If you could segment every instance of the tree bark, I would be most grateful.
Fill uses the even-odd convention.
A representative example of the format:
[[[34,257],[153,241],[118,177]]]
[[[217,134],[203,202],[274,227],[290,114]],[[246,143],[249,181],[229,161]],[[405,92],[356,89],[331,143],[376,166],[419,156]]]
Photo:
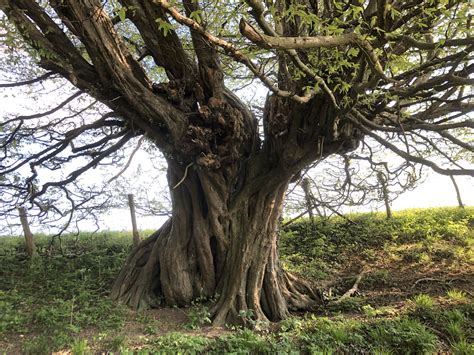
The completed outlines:
[[[195,117],[186,139],[179,143],[180,154],[168,159],[168,182],[171,192],[173,216],[163,227],[134,249],[114,284],[111,297],[134,308],[156,306],[160,304],[186,306],[194,299],[201,297],[213,299],[212,315],[215,325],[248,322],[251,314],[254,321],[276,321],[286,318],[291,311],[308,309],[320,302],[319,296],[308,283],[282,269],[278,253],[278,229],[285,192],[291,179],[308,163],[334,153],[354,148],[355,136],[351,125],[342,124],[328,100],[315,100],[306,105],[295,104],[277,97],[269,97],[265,105],[263,133],[267,138],[261,145],[253,116],[243,108],[238,98],[224,91],[219,98],[210,97],[205,105],[201,105],[202,117]],[[323,123],[314,126],[315,120]]]
[[[212,172],[197,168],[187,169],[180,164],[170,161],[168,171],[169,186],[176,186],[171,192],[174,215],[159,230],[134,248],[112,288],[112,298],[138,309],[162,304],[184,306],[199,296],[215,300],[212,310],[214,324],[244,323],[250,319],[241,315],[251,315],[254,320],[277,321],[286,318],[292,310],[307,309],[319,301],[319,297],[307,283],[281,269],[278,254],[278,223],[289,178],[281,177],[270,179],[254,192],[236,197],[223,172]]]

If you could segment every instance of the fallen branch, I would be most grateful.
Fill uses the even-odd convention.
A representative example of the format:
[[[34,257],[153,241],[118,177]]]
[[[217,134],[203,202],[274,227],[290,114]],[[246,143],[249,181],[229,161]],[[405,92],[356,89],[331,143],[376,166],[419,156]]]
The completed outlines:
[[[465,279],[461,277],[450,278],[444,279],[440,279],[436,278],[426,277],[427,278],[422,278],[415,281],[415,282],[411,287],[411,289],[414,289],[419,283],[424,282],[430,282],[428,281],[442,283],[446,284],[450,284],[458,280],[462,280],[464,281]]]
[[[358,286],[361,281],[363,276],[365,273],[366,272],[365,267],[364,268],[363,266],[361,271],[358,275],[352,287],[343,294],[340,298],[333,302],[333,304],[339,304],[344,300],[350,297],[355,293],[358,291]]]

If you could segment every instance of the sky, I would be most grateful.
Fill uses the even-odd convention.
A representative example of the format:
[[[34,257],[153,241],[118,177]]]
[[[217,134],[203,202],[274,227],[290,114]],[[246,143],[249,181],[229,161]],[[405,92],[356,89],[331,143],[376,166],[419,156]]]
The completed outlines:
[[[423,183],[412,191],[408,191],[393,202],[392,209],[394,211],[412,208],[419,208],[457,206],[457,200],[454,188],[449,177],[436,174],[431,174]],[[129,210],[117,210],[107,216],[104,216],[104,228],[112,230],[131,230],[131,219]],[[464,204],[470,206],[474,206],[474,179],[470,178],[462,178],[458,177],[456,180],[462,194],[462,199]],[[167,219],[163,217],[148,217],[138,216],[137,219],[138,228],[143,230],[146,229],[155,229]],[[348,207],[345,212],[365,212],[384,211],[384,206],[382,202],[378,208],[362,208]]]
[[[449,176],[443,176],[433,173],[429,173],[422,184],[412,191],[407,192],[395,200],[392,205],[392,210],[400,210],[408,208],[420,208],[444,206],[457,206],[457,201],[455,191]],[[48,97],[40,97],[35,100],[29,99],[29,93],[22,95],[16,90],[10,90],[1,93],[0,98],[0,120],[8,113],[21,113],[25,114],[34,110],[38,110],[38,106],[47,106]],[[126,209],[116,209],[108,213],[101,216],[100,228],[103,230],[131,230],[131,220],[129,211]],[[474,178],[462,177],[455,177],[459,186],[464,204],[474,206]],[[164,217],[151,217],[137,216],[139,229],[156,229],[167,219]],[[133,173],[140,164],[146,165],[147,160],[146,155],[137,154],[129,169],[129,173]],[[361,208],[347,207],[344,212],[384,211],[383,203],[380,203],[378,208],[374,206]],[[88,222],[80,224],[80,228],[84,230],[90,230],[95,228],[95,226]],[[163,175],[159,181],[159,185],[165,185],[166,181]],[[155,194],[161,194],[158,190]]]

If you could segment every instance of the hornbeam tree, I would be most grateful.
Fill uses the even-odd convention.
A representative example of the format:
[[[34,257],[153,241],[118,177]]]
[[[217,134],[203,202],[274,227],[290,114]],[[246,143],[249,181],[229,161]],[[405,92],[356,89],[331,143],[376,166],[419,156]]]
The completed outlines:
[[[234,1],[204,0],[0,0],[1,20],[2,64],[12,68],[11,81],[1,87],[22,86],[62,78],[77,90],[49,112],[11,117],[2,121],[1,142],[3,152],[0,183],[9,204],[28,201],[45,211],[54,209],[53,203],[47,204],[47,195],[62,193],[69,201],[82,197],[68,190],[83,174],[110,158],[139,135],[165,155],[173,211],[170,220],[132,251],[111,291],[112,298],[136,308],[165,304],[183,306],[202,296],[216,299],[211,312],[215,324],[238,322],[243,311],[258,320],[278,321],[288,316],[290,311],[307,309],[322,301],[310,283],[280,268],[278,252],[278,227],[287,186],[309,165],[335,154],[346,154],[368,138],[413,164],[424,165],[443,175],[474,175],[474,169],[464,168],[457,157],[472,150],[472,89],[474,66],[472,55],[474,43],[468,2],[452,0],[259,0]],[[269,90],[263,107],[242,101],[234,89],[257,79]],[[82,109],[60,117],[53,113],[82,98]],[[45,170],[55,171],[73,161],[78,163],[64,175],[40,173]],[[98,116],[83,117],[85,111],[103,104]]]

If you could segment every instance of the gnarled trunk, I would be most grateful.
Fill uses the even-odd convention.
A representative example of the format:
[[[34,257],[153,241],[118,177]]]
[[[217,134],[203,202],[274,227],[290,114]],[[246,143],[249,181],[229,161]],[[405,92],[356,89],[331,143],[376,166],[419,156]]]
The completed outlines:
[[[161,304],[185,306],[198,297],[213,297],[217,300],[212,311],[215,324],[235,323],[243,320],[239,313],[252,314],[255,319],[276,321],[286,318],[291,310],[306,309],[317,302],[318,298],[309,285],[281,269],[278,257],[278,227],[284,195],[290,176],[268,177],[261,186],[236,192],[234,184],[229,182],[230,176],[234,179],[236,175],[229,172],[238,170],[210,171],[191,167],[185,168],[175,162],[169,162],[168,177],[171,188],[173,215],[160,229],[133,250],[113,286],[112,297],[135,308],[154,306]]]
[[[184,306],[199,297],[216,298],[212,313],[215,325],[242,322],[241,311],[257,320],[278,321],[288,316],[290,311],[307,309],[321,300],[307,283],[282,269],[278,258],[278,227],[285,192],[290,181],[307,163],[351,148],[346,146],[351,141],[350,126],[340,123],[328,102],[316,100],[309,105],[294,105],[274,96],[266,100],[264,134],[272,138],[260,144],[252,115],[241,109],[235,97],[228,95],[225,102],[212,97],[205,108],[208,121],[198,122],[190,131],[188,141],[183,142],[181,149],[189,154],[168,161],[168,181],[171,191],[173,214],[171,219],[158,231],[134,249],[118,277],[112,291],[112,297],[135,308],[164,304]],[[227,135],[218,134],[208,136],[208,126],[214,124],[226,128]],[[197,156],[190,164],[186,157],[192,153]],[[313,122],[322,122],[315,126]]]

